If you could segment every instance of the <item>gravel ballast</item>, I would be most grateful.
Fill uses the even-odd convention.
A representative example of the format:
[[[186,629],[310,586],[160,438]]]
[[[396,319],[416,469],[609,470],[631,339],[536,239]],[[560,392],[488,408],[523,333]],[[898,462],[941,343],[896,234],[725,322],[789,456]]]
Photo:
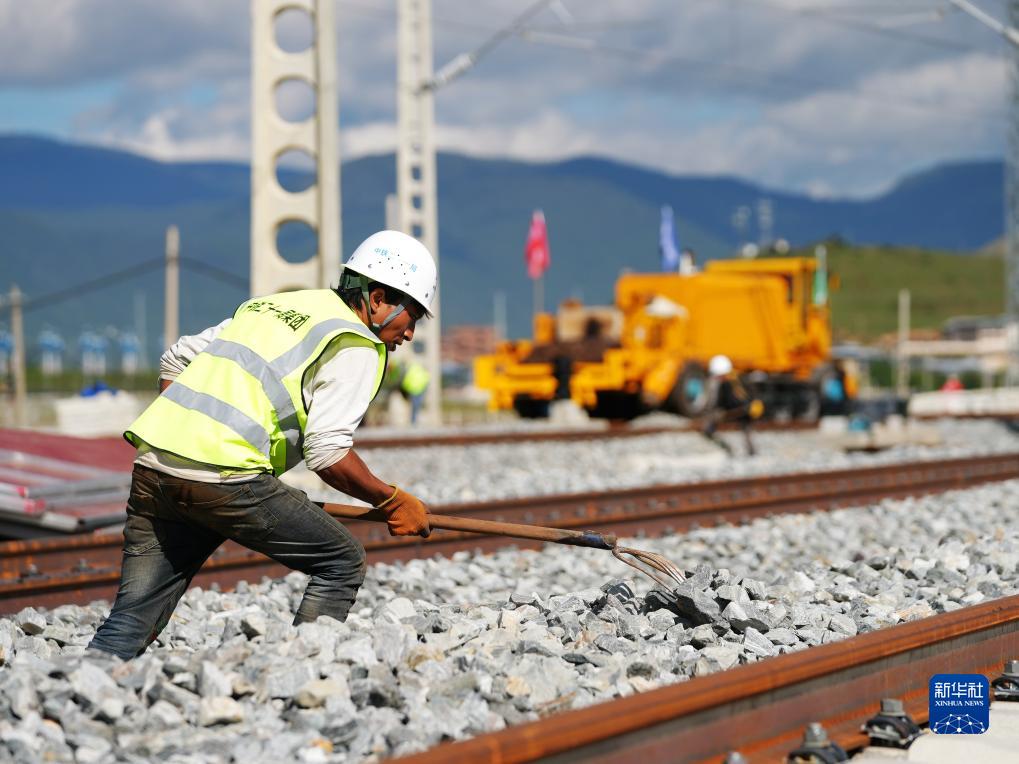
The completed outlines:
[[[186,594],[161,638],[144,656],[126,663],[82,652],[109,605],[63,606],[50,611],[25,610],[0,620],[0,757],[20,761],[369,761],[414,751],[575,708],[1015,593],[1019,566],[1019,480],[936,496],[819,514],[779,516],[740,527],[725,526],[627,543],[662,553],[692,573],[686,583],[670,591],[656,589],[605,552],[561,547],[374,565],[346,624],[325,618],[296,628],[289,624],[307,579],[301,573],[224,593],[194,588]]]
[[[758,455],[746,457],[740,432],[721,433],[737,455],[730,459],[719,448],[697,433],[679,432],[614,439],[560,442],[526,442],[462,446],[440,446],[365,450],[360,454],[374,473],[395,481],[427,502],[437,505],[563,493],[612,490],[630,487],[739,478],[770,474],[821,471],[934,459],[956,458],[1019,450],[1019,435],[995,421],[965,420],[944,420],[920,425],[941,435],[942,446],[901,445],[876,453],[843,453],[834,439],[819,432],[762,432],[752,434]],[[314,474],[301,469],[290,472],[287,479],[318,500],[352,502],[348,497],[325,486]]]

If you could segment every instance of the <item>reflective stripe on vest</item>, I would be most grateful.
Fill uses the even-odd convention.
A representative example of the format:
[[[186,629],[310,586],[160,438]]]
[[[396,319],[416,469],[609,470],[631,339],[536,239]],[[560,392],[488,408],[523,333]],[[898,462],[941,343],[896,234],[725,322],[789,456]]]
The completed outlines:
[[[162,393],[166,398],[189,410],[198,411],[226,425],[264,452],[268,458],[270,446],[270,436],[259,423],[237,408],[210,395],[192,390],[180,383],[173,383]]]
[[[313,327],[305,338],[294,347],[271,361],[267,361],[250,348],[237,342],[217,338],[204,350],[214,356],[232,361],[260,381],[264,392],[276,411],[278,423],[288,443],[288,454],[300,454],[303,443],[303,433],[293,401],[282,381],[286,376],[297,370],[327,334],[340,330],[349,331],[377,343],[375,336],[368,335],[364,326],[340,319],[326,319]],[[229,424],[214,413],[197,406],[193,408],[223,423]],[[294,466],[300,461],[299,457],[292,464],[288,463],[288,468]],[[268,444],[264,450],[268,454]]]
[[[298,450],[303,438],[295,406],[282,381],[288,372],[281,373],[254,351],[246,346],[232,341],[217,339],[208,346],[205,351],[217,357],[233,361],[250,374],[259,380],[267,397],[275,409],[279,426],[283,432],[291,448]],[[192,407],[228,425],[222,417],[209,410],[196,406]],[[264,451],[268,455],[268,435]],[[253,445],[256,441],[248,439]]]
[[[302,460],[303,432],[307,413],[303,405],[303,375],[337,336],[354,335],[376,350],[379,357],[374,392],[378,391],[386,360],[386,348],[331,290],[305,290],[250,300],[239,307],[232,322],[139,417],[124,436],[134,444],[143,441],[149,445],[200,462],[242,470],[261,469],[280,474]]]

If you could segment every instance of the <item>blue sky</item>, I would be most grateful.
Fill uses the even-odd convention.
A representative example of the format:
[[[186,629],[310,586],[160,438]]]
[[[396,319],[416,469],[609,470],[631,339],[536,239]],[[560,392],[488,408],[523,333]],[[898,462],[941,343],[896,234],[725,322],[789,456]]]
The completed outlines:
[[[512,38],[435,97],[439,147],[479,155],[548,160],[580,155],[608,156],[681,174],[729,174],[822,196],[868,195],[883,190],[904,174],[945,160],[1002,155],[1007,124],[1008,49],[994,34],[940,0],[563,0],[534,18],[527,36]],[[0,132],[31,132],[125,148],[161,159],[248,159],[250,128],[250,13],[248,0],[62,0],[44,3],[0,0]],[[336,0],[343,157],[392,150],[394,144],[395,0]],[[436,66],[477,45],[528,7],[531,0],[433,0]],[[1004,0],[976,0],[985,11],[1005,19]],[[284,41],[301,38],[300,23],[283,23],[279,29]]]

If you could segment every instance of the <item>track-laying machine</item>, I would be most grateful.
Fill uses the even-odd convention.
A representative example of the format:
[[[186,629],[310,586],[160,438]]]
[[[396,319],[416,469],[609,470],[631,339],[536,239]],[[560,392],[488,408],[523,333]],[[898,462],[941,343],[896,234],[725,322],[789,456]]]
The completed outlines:
[[[596,417],[626,419],[653,410],[667,410],[694,418],[706,414],[712,405],[707,378],[707,361],[716,354],[728,355],[744,384],[765,404],[766,417],[812,419],[847,402],[845,373],[830,359],[831,333],[828,301],[829,275],[814,258],[787,257],[709,262],[703,271],[692,273],[625,273],[617,280],[614,306],[586,307],[575,301],[564,302],[557,313],[535,315],[533,340],[505,341],[494,354],[476,358],[474,366],[475,385],[490,392],[491,409],[515,409],[522,417],[544,417],[552,400],[570,399]]]

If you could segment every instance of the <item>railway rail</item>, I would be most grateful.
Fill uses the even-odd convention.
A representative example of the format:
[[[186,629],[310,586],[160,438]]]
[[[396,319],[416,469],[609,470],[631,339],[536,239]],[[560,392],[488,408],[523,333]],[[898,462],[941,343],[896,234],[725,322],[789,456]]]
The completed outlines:
[[[815,473],[797,473],[731,480],[645,487],[602,493],[595,492],[530,497],[477,504],[444,505],[435,509],[448,514],[583,530],[593,528],[618,535],[651,534],[722,522],[737,523],[772,514],[822,510],[891,498],[933,493],[1019,477],[1019,453],[1006,453],[987,456],[917,462]],[[122,537],[119,532],[0,543],[0,614],[14,612],[28,605],[49,607],[113,597],[118,582]],[[528,542],[436,530],[429,539],[388,537],[384,527],[368,522],[348,521],[348,528],[364,545],[372,562],[387,562],[474,549],[489,551],[510,545],[527,546]],[[209,559],[193,580],[199,585],[229,587],[239,581],[286,574],[285,567],[229,541]]]
[[[619,763],[639,761],[643,764],[719,761],[735,750],[752,762],[785,762],[788,754],[798,748],[805,726],[820,721],[832,741],[851,752],[869,744],[860,726],[877,714],[881,698],[898,698],[918,725],[927,722],[928,680],[938,673],[980,673],[991,679],[1001,675],[1003,664],[1019,655],[1019,596],[1012,596],[741,667],[554,716],[399,759],[406,764],[449,764],[549,762]]]
[[[429,435],[405,435],[397,437],[372,436],[369,430],[359,437],[356,446],[358,451],[380,448],[403,448],[441,446],[481,445],[507,443],[581,441],[637,437],[673,433],[698,432],[695,423],[633,427],[626,423],[610,421],[605,428],[585,428],[483,432],[444,433]],[[816,422],[794,421],[763,421],[755,423],[754,430],[769,432],[798,432],[818,429]],[[737,422],[723,422],[719,426],[720,430],[727,431],[740,429]]]

